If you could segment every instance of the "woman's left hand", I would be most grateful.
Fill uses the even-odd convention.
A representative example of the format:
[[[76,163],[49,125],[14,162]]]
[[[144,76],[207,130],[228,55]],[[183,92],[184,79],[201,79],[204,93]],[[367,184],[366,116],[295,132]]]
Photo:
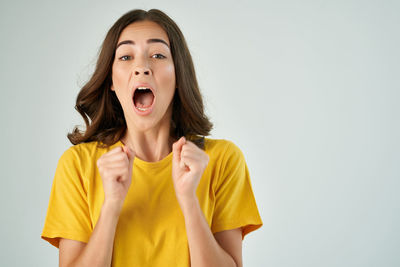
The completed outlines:
[[[172,176],[176,195],[180,206],[184,205],[186,201],[192,201],[196,196],[196,190],[205,169],[209,161],[209,157],[203,150],[199,148],[192,142],[186,141],[185,137],[181,137],[178,141],[173,144]]]

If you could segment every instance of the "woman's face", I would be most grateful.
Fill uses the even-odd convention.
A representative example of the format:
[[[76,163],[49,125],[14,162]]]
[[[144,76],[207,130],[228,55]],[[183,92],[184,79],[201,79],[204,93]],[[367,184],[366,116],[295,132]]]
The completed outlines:
[[[145,131],[163,125],[169,125],[172,112],[172,101],[174,94],[176,85],[175,78],[175,71],[168,37],[166,33],[157,23],[149,21],[142,21],[131,24],[124,29],[120,35],[115,53],[115,58],[112,67],[112,83],[111,90],[114,90],[122,106],[127,124],[132,126],[138,131]]]

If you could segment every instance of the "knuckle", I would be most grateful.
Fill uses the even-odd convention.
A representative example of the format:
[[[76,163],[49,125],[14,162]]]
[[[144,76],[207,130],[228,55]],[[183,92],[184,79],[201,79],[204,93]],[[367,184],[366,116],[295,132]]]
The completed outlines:
[[[115,155],[115,160],[120,161],[122,161],[124,159],[124,155],[121,153],[117,153],[119,154]]]
[[[105,177],[109,177],[112,176],[112,172],[108,169],[105,169],[103,172],[103,173]]]

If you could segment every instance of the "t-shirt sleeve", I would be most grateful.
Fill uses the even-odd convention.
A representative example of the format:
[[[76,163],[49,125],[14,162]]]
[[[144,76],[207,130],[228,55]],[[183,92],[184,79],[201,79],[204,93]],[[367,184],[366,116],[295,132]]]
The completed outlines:
[[[66,150],[59,159],[52,186],[48,208],[44,226],[41,237],[42,238],[58,248],[59,246],[59,239],[63,238],[75,240],[88,243],[92,231],[92,227],[87,199],[87,192],[85,188],[85,182],[82,176],[82,170],[79,158],[78,148],[73,146]]]
[[[212,233],[215,233],[220,231],[229,230],[242,227],[242,241],[245,235],[259,228],[263,225],[256,203],[251,184],[248,168],[242,151],[232,142],[228,141],[221,168],[215,192],[215,202],[214,213],[211,226]]]

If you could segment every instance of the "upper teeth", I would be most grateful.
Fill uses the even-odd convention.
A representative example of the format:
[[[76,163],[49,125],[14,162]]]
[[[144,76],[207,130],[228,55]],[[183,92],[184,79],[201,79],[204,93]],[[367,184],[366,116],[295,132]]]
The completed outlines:
[[[140,90],[144,90],[148,89],[151,90],[149,88],[143,87],[139,87],[136,89]]]

